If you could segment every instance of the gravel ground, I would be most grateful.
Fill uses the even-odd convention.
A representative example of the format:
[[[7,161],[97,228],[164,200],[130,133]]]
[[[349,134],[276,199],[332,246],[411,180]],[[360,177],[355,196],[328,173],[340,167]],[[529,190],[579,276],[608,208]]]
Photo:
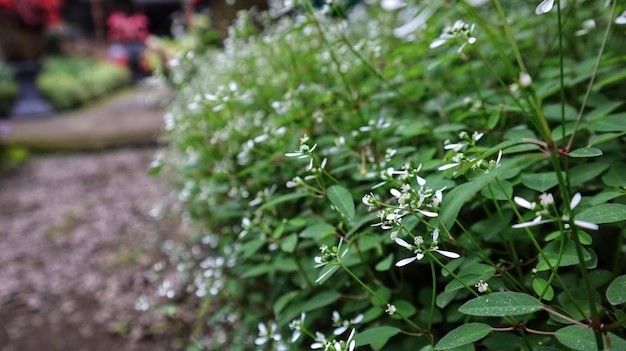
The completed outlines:
[[[156,314],[140,313],[135,308],[136,299],[142,294],[155,295],[156,283],[148,272],[158,255],[162,240],[183,234],[184,229],[176,220],[159,218],[150,215],[152,209],[170,197],[167,185],[145,174],[156,150],[152,147],[119,149],[89,153],[55,154],[33,157],[17,168],[0,173],[0,351],[59,350],[163,350],[171,348],[162,336],[150,337],[149,329],[163,321]]]

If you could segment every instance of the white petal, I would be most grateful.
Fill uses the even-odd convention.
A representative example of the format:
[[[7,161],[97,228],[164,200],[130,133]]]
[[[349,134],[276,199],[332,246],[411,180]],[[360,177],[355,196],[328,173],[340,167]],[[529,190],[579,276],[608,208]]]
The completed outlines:
[[[344,333],[348,328],[348,326],[341,326],[337,328],[333,331],[334,336],[335,335],[340,335]]]
[[[394,241],[399,245],[405,248],[410,250],[412,247],[411,245],[402,239],[400,238],[396,238]]]
[[[616,18],[614,23],[619,25],[626,24],[626,10],[623,14]]]
[[[459,258],[460,256],[459,254],[452,252],[436,249],[435,252],[437,252],[442,255],[449,258]]]
[[[442,38],[438,38],[434,40],[433,40],[429,46],[430,49],[433,49],[441,46],[447,42],[447,39]]]
[[[570,204],[570,209],[573,209],[580,203],[581,199],[581,195],[580,193],[576,193],[572,198]]]
[[[529,222],[525,222],[513,225],[512,228],[522,228],[527,227],[536,226],[541,224],[550,222],[550,220],[541,220],[542,217],[540,216],[536,217],[536,218]]]
[[[436,217],[438,217],[438,213],[433,212],[429,211],[421,210],[418,209],[417,211],[421,213],[425,216],[433,218]]]
[[[423,186],[426,184],[426,180],[423,178],[419,176],[416,176],[417,181],[418,185]]]
[[[405,37],[414,32],[420,27],[426,23],[426,22],[431,16],[435,11],[433,8],[426,8],[417,16],[402,26],[393,30],[394,36],[401,38]]]
[[[445,170],[453,168],[459,165],[457,164],[459,163],[450,163],[452,164],[447,164],[439,167],[438,170],[442,171]]]
[[[439,233],[439,232],[438,228],[434,230],[432,234],[433,238],[433,241],[438,241]]]
[[[414,261],[420,258],[413,256],[411,257],[410,257],[403,259],[399,261],[395,264],[397,267],[401,267],[413,262]]]
[[[394,188],[393,187],[390,191],[391,195],[392,195],[397,198],[398,198],[402,195],[400,191]]]
[[[599,228],[600,227],[596,224],[590,222],[579,220],[574,220],[574,224],[579,227],[588,229],[593,230],[598,230]]]
[[[517,196],[515,197],[514,198],[514,202],[521,207],[531,210],[534,208],[534,204],[530,202],[523,198]]]
[[[389,11],[394,11],[404,7],[408,4],[400,0],[382,0],[381,2],[381,6],[384,10]]]
[[[535,11],[536,16],[537,15],[540,15],[551,11],[553,7],[554,3],[554,0],[544,0],[538,5]]]

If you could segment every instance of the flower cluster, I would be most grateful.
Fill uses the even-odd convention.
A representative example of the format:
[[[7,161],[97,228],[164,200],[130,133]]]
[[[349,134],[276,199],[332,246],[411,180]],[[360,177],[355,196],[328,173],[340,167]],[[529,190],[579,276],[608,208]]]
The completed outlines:
[[[311,349],[315,350],[320,349],[324,351],[353,351],[356,346],[356,341],[353,339],[355,334],[355,329],[352,330],[347,340],[343,341],[343,340],[338,341],[334,339],[329,341],[322,333],[318,332],[316,334],[315,342],[311,345]]]
[[[396,266],[399,267],[404,266],[415,261],[419,261],[425,256],[424,252],[436,252],[443,256],[454,259],[461,257],[458,253],[442,250],[440,250],[438,246],[439,230],[435,229],[432,234],[432,240],[431,244],[427,248],[424,244],[424,240],[422,236],[418,236],[414,237],[414,244],[409,244],[404,240],[399,238],[395,238],[395,242],[399,245],[413,252],[415,255],[401,260],[396,263]]]
[[[461,44],[458,50],[459,54],[464,48],[468,44],[473,44],[476,42],[476,38],[471,35],[474,30],[476,24],[468,24],[461,20],[457,20],[452,26],[447,26],[439,37],[433,41],[431,43],[429,47],[433,49],[441,46],[451,39],[455,39],[460,40]]]
[[[551,216],[551,211],[554,207],[554,200],[552,194],[548,193],[543,193],[539,195],[539,204],[527,200],[518,196],[514,197],[514,202],[519,206],[532,211],[535,211],[535,218],[530,221],[516,224],[511,227],[514,228],[522,228],[534,226],[555,221],[558,217]],[[582,228],[593,230],[597,230],[600,227],[596,224],[580,220],[574,220],[574,224]],[[580,203],[582,197],[580,193],[576,193],[572,198],[570,204],[569,209],[572,210]],[[570,219],[569,215],[562,215],[560,219],[566,223]]]
[[[474,170],[479,169],[484,169],[486,173],[493,169],[501,166],[502,151],[499,151],[496,160],[490,160],[487,162],[481,158],[470,158],[466,155],[470,148],[474,148],[476,144],[485,134],[480,132],[475,132],[470,135],[467,132],[463,131],[458,134],[461,141],[452,144],[448,139],[444,143],[444,149],[450,150],[448,157],[451,162],[443,165],[438,168],[438,170],[442,171],[454,168],[457,168],[462,165],[468,163],[472,164],[471,168]],[[454,174],[456,175],[456,170]]]

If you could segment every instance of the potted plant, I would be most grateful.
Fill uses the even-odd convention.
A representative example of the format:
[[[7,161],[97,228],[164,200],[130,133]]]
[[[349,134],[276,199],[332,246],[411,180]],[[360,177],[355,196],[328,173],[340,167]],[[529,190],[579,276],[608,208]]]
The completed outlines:
[[[131,69],[134,81],[141,77],[141,57],[144,47],[144,42],[149,35],[148,26],[148,19],[145,15],[138,13],[131,15],[127,15],[121,12],[117,11],[111,14],[106,21],[109,28],[108,33],[109,40],[113,42],[109,50],[109,55],[116,62],[127,65]]]
[[[45,40],[45,30],[60,23],[60,11],[64,0],[0,0],[0,50],[3,57],[15,72],[19,87],[19,93],[10,115],[18,117],[25,116],[37,116],[49,114],[52,110],[49,104],[42,98],[37,89],[35,82],[37,75],[41,68],[41,60],[44,54]]]

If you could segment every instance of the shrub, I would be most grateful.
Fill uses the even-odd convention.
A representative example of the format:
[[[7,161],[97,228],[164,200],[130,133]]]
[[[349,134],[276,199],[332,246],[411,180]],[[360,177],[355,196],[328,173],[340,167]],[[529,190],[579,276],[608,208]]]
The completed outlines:
[[[347,14],[324,7],[318,11],[306,3],[288,13],[275,9],[253,21],[245,13],[233,28],[223,51],[182,55],[173,71],[180,89],[165,118],[171,146],[155,159],[155,169],[170,168],[178,175],[179,197],[199,234],[189,245],[169,243],[165,248],[178,272],[178,280],[165,279],[159,291],[167,303],[169,315],[190,325],[190,349],[304,349],[345,350],[357,347],[392,350],[473,349],[473,343],[484,349],[500,350],[569,348],[624,347],[625,262],[622,250],[625,231],[623,90],[615,89],[626,74],[622,29],[615,2],[581,1],[550,9],[551,0],[538,4],[434,1],[417,5],[387,0],[380,5],[358,6]],[[253,25],[261,21],[265,29],[255,36]],[[196,311],[195,318],[185,318],[185,311]]]
[[[46,62],[42,71],[38,77],[37,83],[42,93],[53,105],[57,109],[68,109],[77,107],[95,99],[102,97],[114,90],[129,84],[130,80],[130,73],[124,68],[111,63],[96,61],[86,58],[59,58],[51,58]]]

